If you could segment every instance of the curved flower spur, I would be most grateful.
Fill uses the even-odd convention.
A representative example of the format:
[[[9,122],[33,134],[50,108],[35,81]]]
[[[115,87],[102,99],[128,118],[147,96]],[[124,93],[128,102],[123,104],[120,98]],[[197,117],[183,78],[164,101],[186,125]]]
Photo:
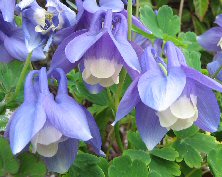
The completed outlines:
[[[51,64],[50,71],[58,67],[63,68],[67,72],[68,72],[79,64],[83,79],[85,81],[86,85],[90,86],[90,91],[101,90],[100,87],[108,87],[119,83],[119,74],[122,68],[122,67],[126,68],[129,74],[134,77],[141,71],[140,66],[136,51],[134,49],[127,39],[127,21],[125,17],[121,14],[117,13],[113,13],[110,11],[99,11],[95,13],[95,14],[88,32],[78,32],[66,38],[63,43],[61,43],[54,55]]]
[[[168,60],[167,65],[165,64],[163,59],[155,55],[159,53],[151,46],[148,47],[141,58],[141,62],[142,74],[134,80],[127,90],[120,103],[116,116],[116,120],[113,124],[122,119],[126,115],[136,106],[136,120],[139,132],[148,149],[153,149],[162,139],[169,129],[172,129],[177,131],[190,127],[193,123],[203,130],[211,132],[215,132],[219,126],[220,118],[220,110],[215,96],[212,89],[222,92],[222,86],[212,79],[187,66],[184,56],[180,49],[175,46],[172,42],[167,42],[165,45],[165,53],[164,53]]]
[[[97,154],[102,155],[101,146],[102,143],[99,131],[94,119],[91,114],[68,95],[67,84],[67,79],[64,72],[60,69],[55,69],[59,76],[59,88],[56,97],[49,91],[46,70],[47,69],[43,68],[39,71],[31,71],[28,75],[26,79],[24,95],[24,102],[15,112],[10,119],[5,136],[9,138],[10,144],[13,154],[16,154],[20,152],[31,143],[32,145],[32,151],[40,154],[46,163],[49,171],[63,173],[67,171],[73,162],[77,154],[79,141],[84,141],[92,145]]]

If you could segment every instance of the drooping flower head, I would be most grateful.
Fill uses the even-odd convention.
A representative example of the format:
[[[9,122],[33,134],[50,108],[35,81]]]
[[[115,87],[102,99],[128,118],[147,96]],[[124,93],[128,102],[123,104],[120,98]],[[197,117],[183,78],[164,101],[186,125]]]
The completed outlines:
[[[66,72],[68,72],[79,64],[83,79],[86,84],[97,87],[108,87],[114,84],[118,84],[119,80],[119,73],[124,66],[132,76],[134,72],[139,73],[141,69],[140,68],[139,62],[136,51],[134,49],[127,39],[127,21],[124,15],[117,13],[113,13],[110,11],[99,11],[95,13],[95,14],[88,31],[80,31],[71,35],[64,40],[60,45],[54,55],[52,61],[51,66],[51,70],[54,68],[59,67],[63,68]]]
[[[206,50],[212,52],[216,52],[221,51],[222,45],[222,14],[217,16],[215,22],[218,26],[210,29],[203,34],[199,36],[198,37],[197,39],[200,45]]]
[[[142,74],[134,80],[126,92],[120,103],[114,124],[126,115],[136,106],[136,117],[138,129],[144,142],[147,144],[148,149],[152,149],[158,144],[169,129],[172,129],[178,131],[189,127],[194,124],[206,131],[213,132],[217,130],[220,120],[220,112],[217,100],[212,90],[213,89],[222,92],[222,86],[212,79],[187,66],[184,56],[180,49],[175,46],[172,42],[167,42],[165,45],[165,49],[164,54],[167,58],[167,66],[157,51],[162,47],[156,48],[148,47],[141,58],[141,62]]]
[[[21,61],[25,61],[29,53],[29,52],[25,44],[25,38],[22,29],[15,24],[14,22],[9,22],[11,23],[4,21],[4,20],[1,14],[0,15],[0,54],[1,52],[0,62],[5,62],[7,63],[15,59],[17,59]],[[33,52],[32,57],[32,61],[42,60],[45,59],[45,55],[41,47],[37,47]]]
[[[76,15],[74,11],[73,11],[65,5],[58,0],[47,0],[47,2],[46,6],[47,10],[46,10],[38,5],[36,1],[23,1],[17,5],[21,9],[23,18],[23,29],[25,33],[27,45],[30,49],[31,50],[37,46],[41,45],[43,43],[47,43],[45,49],[47,51],[53,39],[53,34],[57,31],[67,27],[72,26],[76,23]]]
[[[73,162],[78,150],[78,145],[80,140],[85,141],[90,144],[95,148],[96,153],[101,154],[100,147],[101,149],[101,140],[98,128],[91,114],[68,95],[67,84],[67,79],[64,72],[60,69],[56,70],[59,77],[59,85],[57,95],[55,96],[49,91],[46,70],[44,67],[39,71],[31,71],[28,75],[26,79],[24,94],[24,102],[15,112],[12,116],[8,125],[5,136],[9,138],[10,144],[13,154],[16,154],[20,152],[31,143],[33,152],[40,154],[47,164],[49,171],[52,171],[62,173],[66,172]]]
[[[211,76],[216,78],[221,81],[222,79],[222,73],[220,70],[222,69],[220,69],[222,65],[221,61],[222,57],[222,14],[217,16],[215,22],[218,26],[210,29],[203,34],[199,36],[198,37],[197,39],[200,45],[206,50],[210,52],[215,52],[216,54],[214,57],[212,62],[207,65],[207,68]]]

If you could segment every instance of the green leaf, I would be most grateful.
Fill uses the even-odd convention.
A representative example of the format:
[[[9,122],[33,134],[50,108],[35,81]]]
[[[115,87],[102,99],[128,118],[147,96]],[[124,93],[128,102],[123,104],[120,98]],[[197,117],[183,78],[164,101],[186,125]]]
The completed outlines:
[[[33,177],[45,177],[46,175],[47,169],[43,161],[38,157],[34,156],[34,154],[28,153],[24,153],[19,156],[21,166],[20,164],[19,172],[14,176],[17,177],[28,177],[26,176]]]
[[[152,8],[148,6],[145,6],[141,8],[141,20],[148,28],[157,38],[162,38],[162,40],[165,33],[165,35],[174,36],[180,32],[180,19],[178,16],[174,15],[172,9],[168,6],[164,5],[166,6],[162,6],[158,11],[158,15],[156,15]]]
[[[2,115],[0,115],[0,131],[5,131],[7,123],[8,123],[8,118]]]
[[[151,161],[150,155],[144,151],[140,150],[137,150],[129,149],[125,151],[124,150],[123,155],[129,156],[133,162],[135,160],[139,160],[143,161],[146,165],[150,165],[149,164]]]
[[[197,17],[193,16],[193,18],[192,18],[195,31],[196,34],[199,35],[203,34],[207,29],[207,28],[204,23],[200,22]]]
[[[202,153],[208,154],[211,150],[215,149],[218,145],[215,138],[209,135],[202,133],[197,132],[197,130],[194,126],[190,128],[189,129],[177,132],[175,132],[178,138],[176,142],[174,142],[173,146],[179,153],[179,158],[176,159],[179,161],[180,161],[184,160],[187,165],[191,168],[195,167],[196,168],[202,167],[201,166],[201,164],[203,160],[201,156]],[[183,134],[184,132],[184,136]]]
[[[7,173],[12,174],[18,173],[17,172],[19,168],[19,164],[18,162],[14,157],[11,151],[10,147],[8,143],[4,138],[0,137],[0,176],[5,176]]]
[[[201,56],[200,52],[187,50],[183,50],[183,52],[185,56],[187,64],[191,67],[199,71],[201,71],[201,59],[200,61]]]
[[[190,126],[192,127],[179,131],[174,131],[175,135],[179,138],[184,138],[192,136],[198,133],[199,129],[195,126]]]
[[[200,152],[206,153],[206,154],[210,152],[212,150],[216,148],[217,146],[216,138],[212,136],[202,133],[198,133],[193,136],[184,140],[185,143],[189,144],[194,147],[194,148]]]
[[[151,171],[148,176],[149,177],[161,177],[161,173],[160,175],[159,173],[155,171]]]
[[[202,169],[200,168],[201,169],[197,168],[199,169],[193,168],[191,168],[187,166],[183,161],[182,163],[180,163],[181,168],[181,172],[185,175],[183,176],[196,177],[202,177]]]
[[[109,165],[108,161],[104,158],[100,157],[99,160],[100,158],[100,162],[98,164],[103,171],[106,177],[108,177],[108,169]]]
[[[122,156],[114,159],[113,160],[109,168],[109,177],[143,177],[147,177],[148,175],[148,171],[147,167],[145,163],[139,160],[135,160],[132,162],[130,158],[131,157],[126,156]]]
[[[152,155],[159,157],[163,159],[171,161],[175,161],[176,158],[180,156],[179,155],[178,153],[174,148],[170,147],[165,147],[160,149],[156,148],[153,150],[151,152]]]
[[[193,0],[194,5],[195,9],[195,12],[199,19],[202,21],[207,11],[209,4],[209,0]]]
[[[190,145],[183,142],[176,142],[174,145],[175,149],[179,152],[180,156],[178,159],[179,161],[184,160],[187,165],[191,168],[200,168],[201,166],[201,162],[202,164],[203,160],[199,152]]]
[[[214,150],[213,150],[208,154],[207,161],[211,170],[211,171],[214,175],[216,177],[221,177],[222,175],[222,159],[221,161],[222,157],[222,147],[218,148]]]
[[[85,153],[79,153],[76,158],[74,163],[65,176],[66,177],[105,177],[105,175],[101,167],[99,166],[101,166],[104,168],[106,168],[104,162],[104,161],[97,157],[93,155]]]
[[[130,131],[128,133],[128,140],[131,147],[133,149],[147,150],[147,148],[145,144],[142,140],[138,132],[134,132]]]
[[[7,93],[12,92],[16,85],[20,75],[21,71],[23,67],[23,63],[15,60],[9,63],[10,64],[0,63],[0,91]]]
[[[173,15],[173,11],[171,7],[164,5],[158,11],[157,20],[160,28],[164,34],[168,34],[169,35],[174,36],[178,33],[180,32],[180,20],[179,16]]]
[[[187,48],[186,49],[190,51],[200,51],[202,49],[198,42],[197,41],[196,37],[197,39],[197,37],[195,33],[193,32],[185,32],[187,33],[180,32],[178,38],[179,38],[183,40],[183,44],[184,42],[187,46]]]
[[[149,167],[151,172],[156,172],[162,177],[167,177],[180,176],[181,172],[180,170],[180,166],[176,163],[171,161],[169,161],[156,157],[152,157],[151,163],[150,163]]]
[[[161,38],[162,38],[163,34],[162,30],[160,29],[158,24],[156,15],[152,8],[149,6],[146,6],[142,7],[140,11],[141,15],[141,20],[148,28],[156,37]]]

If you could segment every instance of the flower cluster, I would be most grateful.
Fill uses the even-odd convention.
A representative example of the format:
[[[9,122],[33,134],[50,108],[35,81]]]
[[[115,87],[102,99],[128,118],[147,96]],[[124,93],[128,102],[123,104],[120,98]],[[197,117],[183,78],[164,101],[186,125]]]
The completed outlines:
[[[67,171],[73,162],[78,151],[79,142],[83,141],[91,145],[96,154],[103,156],[101,149],[102,144],[99,130],[94,119],[88,110],[76,102],[68,93],[67,79],[66,74],[78,68],[86,87],[91,93],[96,94],[107,88],[120,83],[120,70],[126,70],[132,81],[119,104],[114,125],[128,114],[135,108],[137,128],[148,149],[152,150],[163,138],[169,130],[179,131],[190,127],[194,124],[205,131],[216,132],[220,122],[220,110],[213,89],[222,93],[222,85],[188,66],[182,50],[170,41],[165,42],[161,39],[156,39],[154,43],[139,36],[133,41],[128,41],[128,34],[127,13],[124,9],[124,2],[120,0],[100,0],[98,4],[96,0],[76,0],[77,14],[67,6],[58,0],[48,0],[44,8],[39,5],[35,0],[23,0],[16,5],[15,0],[0,0],[0,42],[1,62],[9,62],[15,59],[25,61],[28,55],[32,52],[32,61],[39,61],[47,58],[52,60],[48,70],[44,67],[39,70],[33,70],[27,76],[24,88],[24,102],[14,113],[9,122],[4,136],[9,139],[13,155],[31,149],[33,153],[38,153],[46,163],[49,171],[63,173]],[[200,44],[206,49],[217,53],[214,61],[208,65],[209,72],[214,75],[221,66],[222,28],[222,16],[218,16],[216,23],[221,27],[215,27],[198,38]],[[132,23],[146,33],[152,33],[133,15]],[[22,16],[22,26],[17,25],[14,19],[14,13]],[[58,84],[58,90],[55,94],[50,91],[50,86]],[[50,49],[54,46],[58,47],[53,55],[49,55]],[[218,74],[218,79],[222,78],[222,73]]]

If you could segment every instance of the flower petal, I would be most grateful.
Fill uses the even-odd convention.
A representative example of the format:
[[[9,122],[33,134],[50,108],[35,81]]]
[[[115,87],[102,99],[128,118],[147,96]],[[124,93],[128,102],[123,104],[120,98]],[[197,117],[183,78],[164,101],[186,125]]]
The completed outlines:
[[[44,158],[45,163],[46,162],[48,170],[54,172],[56,172],[62,174],[68,171],[68,170],[73,163],[76,157],[78,151],[79,141],[74,139],[69,139],[64,142],[61,142],[59,145],[59,147],[56,155],[50,158]]]
[[[2,13],[4,20],[8,22],[12,22],[14,18],[14,13],[15,5],[16,1],[14,0],[1,0],[0,3],[0,10]]]
[[[93,146],[95,153],[98,153],[96,154],[100,155],[104,156],[104,154],[101,150],[102,142],[99,129],[95,121],[95,120],[91,114],[88,110],[84,108],[84,109],[88,123],[90,130],[91,134],[93,138],[87,141],[87,143],[91,144]]]
[[[85,10],[91,13],[95,13],[95,12],[100,10],[100,8],[97,3],[96,0],[86,0],[83,2],[83,6]]]
[[[123,10],[124,9],[124,5],[122,1],[120,0],[111,0],[113,1],[107,0],[100,0],[99,3],[103,10],[108,10],[112,9],[112,12],[119,12]]]
[[[159,120],[154,110],[148,107],[141,102],[136,106],[136,120],[138,129],[140,134],[148,149],[151,150],[159,143],[167,132],[167,129],[160,126]]]
[[[58,141],[59,141],[62,136],[62,133],[55,128],[49,123],[47,122],[44,126],[35,136],[32,140],[32,143],[35,144],[39,143],[40,144],[45,145],[49,145]]]
[[[91,35],[87,33],[85,33],[76,37],[71,41],[68,43],[65,49],[65,53],[67,58],[71,63],[75,63],[75,62],[79,61],[86,51],[102,37],[105,32],[100,32],[99,34],[95,35]]]
[[[222,27],[222,14],[221,14],[217,16],[216,15],[216,19],[214,23],[215,23],[221,27]]]
[[[120,102],[116,115],[116,119],[115,120],[112,124],[114,127],[114,125],[128,114],[130,113],[140,100],[140,99],[137,86],[139,78],[139,77],[135,79],[128,88],[123,97],[121,101]]]
[[[221,50],[220,46],[217,45],[220,40],[222,36],[222,28],[220,27],[215,27],[211,28],[211,29],[207,31],[203,34],[197,37],[197,39],[199,43],[205,50],[210,51],[219,51]]]
[[[220,121],[220,111],[215,94],[208,88],[199,84],[196,84],[198,89],[196,93],[197,95],[197,102],[198,114],[198,118],[196,122],[195,123],[196,125],[205,131],[214,132],[218,129]]]
[[[20,152],[31,140],[36,134],[43,126],[46,120],[46,116],[43,106],[40,99],[37,104],[33,103],[23,103],[16,111],[13,115],[11,119],[9,134],[10,143],[13,154],[16,154]]]
[[[143,103],[152,108],[158,111],[162,111],[166,109],[177,100],[177,99],[181,94],[182,93],[186,83],[186,77],[184,73],[180,68],[176,67],[170,69],[170,71],[166,77],[164,74],[161,74],[155,70],[152,70],[148,71],[142,75],[139,81],[138,86],[139,94],[141,99]]]
[[[72,69],[76,67],[78,63],[74,64],[69,61],[65,54],[65,49],[68,43],[77,36],[78,36],[86,31],[85,30],[81,30],[77,32],[72,34],[63,40],[61,44],[58,47],[52,58],[52,61],[48,73],[51,73],[54,69],[58,68],[62,68],[65,72],[66,73],[70,72]]]
[[[183,65],[181,66],[187,77],[192,79],[207,87],[217,91],[222,92],[222,85],[220,84],[216,81],[204,75],[196,70],[189,67],[183,66]]]
[[[0,62],[8,63],[14,59],[7,51],[2,43],[0,46],[0,54],[1,52]]]
[[[39,154],[44,157],[52,157],[57,153],[58,149],[58,142],[55,143],[54,143],[47,145],[37,144],[37,149],[36,149]]]
[[[4,41],[4,45],[9,54],[14,58],[23,61],[25,61],[29,54],[29,52],[26,47],[24,38],[22,30],[19,29],[18,31],[17,29],[11,37],[7,37]],[[46,57],[41,47],[37,47],[33,52],[32,59],[32,61],[42,60]]]

